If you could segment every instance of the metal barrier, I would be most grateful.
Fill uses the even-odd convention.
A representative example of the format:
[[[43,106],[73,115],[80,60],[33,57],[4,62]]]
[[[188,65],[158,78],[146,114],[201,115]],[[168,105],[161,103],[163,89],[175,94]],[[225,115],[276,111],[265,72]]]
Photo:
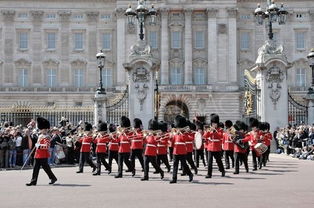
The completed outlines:
[[[288,101],[289,99],[288,106],[288,120],[289,124],[294,125],[307,124],[308,120],[308,107],[299,103],[292,97],[290,93],[288,93]]]

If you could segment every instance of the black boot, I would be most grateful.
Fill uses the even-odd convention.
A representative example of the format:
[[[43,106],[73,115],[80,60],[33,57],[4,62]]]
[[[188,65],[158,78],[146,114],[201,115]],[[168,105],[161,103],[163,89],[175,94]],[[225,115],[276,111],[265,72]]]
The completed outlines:
[[[26,186],[36,186],[36,183],[32,182],[28,183],[27,182]]]
[[[49,185],[50,185],[54,184],[57,180],[57,178],[53,179],[52,178],[50,183],[49,181]]]

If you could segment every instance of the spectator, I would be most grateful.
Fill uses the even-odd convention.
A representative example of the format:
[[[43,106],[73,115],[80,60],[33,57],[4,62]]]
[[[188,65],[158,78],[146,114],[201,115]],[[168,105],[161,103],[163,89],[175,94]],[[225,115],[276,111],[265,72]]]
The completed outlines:
[[[9,168],[14,168],[16,165],[16,154],[17,156],[16,149],[16,137],[12,136],[11,136],[8,142],[9,158]]]

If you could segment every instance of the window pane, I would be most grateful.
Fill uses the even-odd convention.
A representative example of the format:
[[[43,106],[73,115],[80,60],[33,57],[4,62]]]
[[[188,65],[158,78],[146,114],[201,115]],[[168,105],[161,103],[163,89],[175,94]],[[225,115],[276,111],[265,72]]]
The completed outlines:
[[[83,87],[84,85],[84,73],[83,69],[76,69],[74,73],[74,83],[75,87]]]
[[[205,42],[204,37],[205,39],[204,35],[204,31],[196,31],[195,36],[195,48],[201,49],[204,48]]]
[[[305,49],[305,33],[303,32],[297,32],[296,35],[296,45],[297,43],[296,48],[299,49]]]
[[[50,49],[55,49],[56,47],[56,33],[48,33],[47,36],[47,48]]]
[[[180,67],[173,67],[171,70],[171,76],[170,78],[171,84],[176,85],[182,84],[182,78],[181,71],[182,71]]]
[[[157,31],[150,31],[149,34],[149,45],[152,46],[150,47],[154,49],[158,48],[157,37]]]
[[[47,83],[48,87],[53,87],[57,86],[57,73],[56,69],[48,69],[47,74]]]
[[[78,49],[83,49],[83,34],[81,33],[75,33],[74,37],[74,41],[75,47],[73,48]]]
[[[109,33],[104,33],[103,36],[103,49],[108,50],[112,49],[111,48],[111,34]]]
[[[296,86],[301,87],[305,87],[306,85],[306,73],[305,69],[302,69],[300,68],[296,70]]]
[[[19,48],[22,49],[27,49],[28,47],[28,33],[24,32],[20,32],[22,33],[19,33]]]
[[[21,69],[20,71],[19,69],[18,82],[18,86],[23,87],[29,86],[28,85],[28,70],[26,69]]]
[[[181,32],[177,31],[173,31],[171,34],[171,48],[181,48]]]
[[[205,84],[205,70],[202,68],[196,68],[194,71],[194,81],[196,85],[200,85]]]
[[[112,87],[112,70],[107,68],[103,69],[102,73],[103,87],[108,88]]]
[[[249,36],[249,32],[242,32],[240,36],[240,49],[243,50],[248,50],[249,48],[250,37]]]

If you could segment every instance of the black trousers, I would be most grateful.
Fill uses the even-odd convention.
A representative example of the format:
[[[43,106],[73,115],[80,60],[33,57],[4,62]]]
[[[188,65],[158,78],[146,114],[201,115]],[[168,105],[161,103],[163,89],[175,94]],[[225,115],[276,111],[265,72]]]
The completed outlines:
[[[157,155],[157,163],[159,167],[161,164],[161,162],[165,164],[168,170],[170,170],[170,165],[168,159],[167,154],[163,154],[165,155]]]
[[[263,165],[266,166],[266,164],[269,159],[270,149],[270,145],[269,147],[268,145],[267,150],[263,155]]]
[[[262,162],[263,162],[262,156],[259,156],[259,158],[254,150],[252,152],[252,157],[253,167],[256,171],[257,167],[258,164],[259,168],[263,167],[262,166]]]
[[[201,157],[204,167],[206,166],[206,165],[204,153],[204,149],[198,149],[200,150],[195,150],[195,159],[197,169],[199,166],[199,161]]]
[[[208,151],[209,150],[205,149],[205,153],[206,161],[208,162]],[[207,163],[207,164],[208,164],[209,163]]]
[[[113,170],[112,169],[112,162],[114,158],[115,160],[118,165],[118,151],[115,151],[109,150],[108,159],[109,171]]]
[[[223,165],[222,161],[221,156],[222,155],[220,151],[218,152],[216,152],[208,151],[208,170],[207,175],[211,177],[212,175],[213,158],[214,157],[218,166],[220,172],[224,172],[225,171]]]
[[[105,159],[106,157],[106,153],[96,153],[97,161],[97,173],[100,174],[101,172],[101,163],[104,165],[107,170],[110,170],[110,166],[109,165],[106,161]]]
[[[227,170],[228,169],[230,168],[230,159],[228,158],[231,158],[232,163],[232,167],[234,167],[234,154],[233,150],[228,150],[224,151],[225,164]]]
[[[67,147],[67,163],[70,164],[74,164],[74,155],[75,157],[74,153],[75,155],[74,148],[72,147]]]
[[[129,170],[133,170],[132,167],[131,163],[129,159],[130,157],[130,153],[118,153],[118,176],[122,176],[123,175],[122,171],[123,173],[123,162],[125,163],[128,169]]]
[[[155,156],[149,156],[145,155],[144,158],[144,179],[149,179],[149,164],[150,162],[158,173],[162,173],[163,171],[157,163],[157,157]]]
[[[177,181],[177,176],[179,161],[182,165],[183,169],[184,169],[186,174],[190,176],[193,175],[189,167],[186,162],[186,155],[173,155],[173,175],[172,179],[173,181]]]
[[[81,152],[80,155],[79,167],[79,171],[82,171],[83,173],[83,167],[84,169],[85,160],[92,168],[96,168],[95,164],[92,161],[90,157],[90,153],[88,152]]]
[[[188,152],[186,156],[186,159],[191,168],[195,170],[197,169],[195,165],[193,160],[193,156],[192,152]],[[185,173],[185,171],[183,168],[183,173]]]
[[[236,152],[234,153],[235,159],[235,173],[239,173],[240,162],[241,160],[244,164],[245,168],[247,172],[249,171],[248,166],[248,161],[247,154],[245,153]]]
[[[33,172],[32,176],[31,183],[36,184],[37,184],[37,181],[39,173],[40,167],[42,167],[44,171],[45,171],[48,176],[50,180],[55,180],[57,179],[55,175],[53,173],[48,163],[48,158],[45,158],[41,159],[34,159],[34,163]]]
[[[142,169],[144,169],[143,153],[143,150],[141,149],[133,149],[132,151],[131,149],[131,154],[130,158],[132,166],[132,169],[135,169],[135,158],[137,157],[141,165]]]
[[[173,147],[169,147],[169,151],[170,161],[173,161]]]

